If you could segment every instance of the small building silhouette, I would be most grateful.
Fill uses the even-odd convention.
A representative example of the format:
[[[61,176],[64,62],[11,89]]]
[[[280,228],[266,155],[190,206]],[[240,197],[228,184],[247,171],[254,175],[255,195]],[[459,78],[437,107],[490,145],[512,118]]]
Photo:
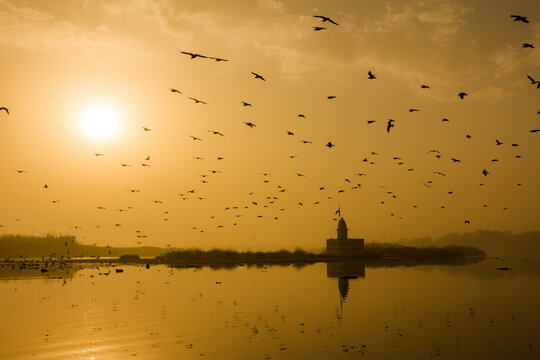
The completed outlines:
[[[348,229],[344,218],[340,216],[337,229],[337,239],[327,239],[326,244],[326,252],[328,255],[349,256],[354,256],[361,255],[364,251],[364,239],[358,238],[348,238]]]

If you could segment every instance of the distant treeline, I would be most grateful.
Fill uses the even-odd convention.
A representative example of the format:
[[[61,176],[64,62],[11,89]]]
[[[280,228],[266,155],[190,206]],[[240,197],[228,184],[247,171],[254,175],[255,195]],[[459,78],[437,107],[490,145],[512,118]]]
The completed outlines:
[[[433,247],[440,247],[452,245],[461,246],[470,246],[482,249],[490,256],[511,255],[540,255],[540,231],[534,231],[519,233],[515,234],[509,231],[502,232],[486,230],[479,230],[474,232],[460,233],[451,233],[437,239],[433,239],[429,237],[418,238],[409,240],[400,240],[400,244],[410,246]]]
[[[136,254],[140,256],[155,256],[163,252],[164,248],[152,247],[115,247],[84,245],[78,242],[74,236],[53,235],[39,236],[15,235],[5,234],[0,236],[0,258],[12,258],[19,257],[34,258],[51,257],[60,258],[73,257],[120,256],[126,254]]]
[[[311,262],[317,262],[332,261],[355,258],[360,259],[411,259],[422,262],[429,262],[435,260],[444,260],[450,262],[456,259],[462,259],[468,257],[482,257],[486,254],[478,248],[457,246],[421,248],[391,244],[372,244],[366,246],[365,252],[360,256],[351,257],[330,255],[323,253],[312,253],[298,248],[292,252],[285,249],[267,252],[259,251],[237,251],[229,249],[217,249],[205,250],[194,248],[172,250],[157,257],[155,261],[165,263],[204,264],[237,263],[248,263]]]

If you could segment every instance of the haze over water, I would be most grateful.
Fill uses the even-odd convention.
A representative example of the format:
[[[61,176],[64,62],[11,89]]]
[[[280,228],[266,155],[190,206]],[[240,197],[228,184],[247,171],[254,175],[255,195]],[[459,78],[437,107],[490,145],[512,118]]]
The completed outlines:
[[[67,280],[47,278],[28,271],[11,271],[11,265],[2,266],[0,313],[0,359],[192,359],[347,359],[354,358],[377,359],[537,359],[540,352],[538,326],[540,322],[538,285],[540,274],[537,259],[512,258],[508,259],[490,259],[476,264],[459,266],[367,267],[320,263],[299,268],[294,266],[237,267],[232,269],[192,268],[175,269],[160,265],[146,269],[142,266],[118,266],[124,273],[116,273],[114,267],[102,266],[49,275],[64,275]],[[497,271],[502,266],[512,266],[512,271]],[[340,270],[342,275],[355,278],[338,280]]]

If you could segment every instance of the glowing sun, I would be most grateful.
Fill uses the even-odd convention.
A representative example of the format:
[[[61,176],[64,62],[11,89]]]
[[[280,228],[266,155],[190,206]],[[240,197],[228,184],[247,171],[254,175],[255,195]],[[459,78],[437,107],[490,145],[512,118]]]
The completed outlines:
[[[91,105],[82,110],[79,117],[79,123],[82,131],[87,136],[97,140],[105,140],[114,137],[120,129],[121,121],[119,114],[113,107],[106,105]]]

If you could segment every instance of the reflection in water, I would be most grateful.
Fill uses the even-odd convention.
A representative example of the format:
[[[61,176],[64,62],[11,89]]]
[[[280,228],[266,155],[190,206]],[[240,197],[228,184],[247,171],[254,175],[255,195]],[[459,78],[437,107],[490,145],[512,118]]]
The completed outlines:
[[[539,357],[539,335],[537,329],[540,318],[537,308],[540,298],[537,288],[540,272],[538,260],[489,259],[485,262],[460,266],[436,265],[380,267],[366,264],[370,275],[366,277],[363,263],[322,263],[304,266],[241,266],[234,268],[170,268],[162,265],[150,266],[92,264],[56,269],[49,264],[45,274],[33,264],[31,269],[4,264],[0,281],[0,359],[14,360],[37,359],[180,359],[339,359],[356,358],[383,359],[462,359],[535,359]],[[65,283],[53,276],[61,276],[71,280]],[[512,271],[497,271],[502,266],[510,267]],[[341,304],[336,320],[337,301]],[[337,299],[336,282],[340,291]]]
[[[341,323],[343,316],[343,304],[347,298],[349,290],[349,279],[365,278],[365,264],[362,262],[354,262],[330,262],[326,263],[327,269],[327,278],[338,278],[338,285],[340,297],[340,305],[336,315],[339,322]]]
[[[338,278],[338,284],[340,296],[342,300],[346,300],[348,294],[349,288],[349,279],[365,278],[365,264],[362,262],[330,262],[326,264],[327,268],[327,277],[332,278]]]

